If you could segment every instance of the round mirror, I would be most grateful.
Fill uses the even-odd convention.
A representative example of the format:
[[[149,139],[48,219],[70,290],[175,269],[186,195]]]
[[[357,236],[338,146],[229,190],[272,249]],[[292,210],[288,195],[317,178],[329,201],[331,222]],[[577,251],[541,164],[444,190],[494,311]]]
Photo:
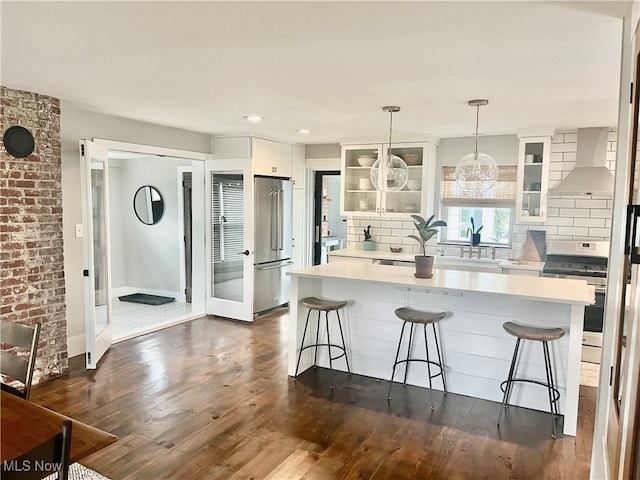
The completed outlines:
[[[134,195],[134,210],[138,219],[144,224],[151,225],[158,223],[162,217],[164,210],[164,202],[160,193],[155,187],[146,185],[139,188]]]

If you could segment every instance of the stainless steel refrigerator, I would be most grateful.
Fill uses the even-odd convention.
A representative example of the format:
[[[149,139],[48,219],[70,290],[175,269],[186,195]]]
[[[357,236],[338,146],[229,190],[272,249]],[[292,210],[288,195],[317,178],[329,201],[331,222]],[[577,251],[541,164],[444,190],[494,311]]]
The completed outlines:
[[[254,232],[255,236],[254,275],[254,313],[258,313],[289,303],[290,278],[286,275],[292,264],[292,182],[288,180],[268,177],[255,177],[254,193],[255,197],[254,213],[255,223]]]

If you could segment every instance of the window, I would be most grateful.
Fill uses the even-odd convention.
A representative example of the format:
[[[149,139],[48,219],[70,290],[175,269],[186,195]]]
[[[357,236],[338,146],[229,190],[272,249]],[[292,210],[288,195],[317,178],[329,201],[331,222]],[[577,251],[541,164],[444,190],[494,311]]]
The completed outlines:
[[[212,258],[214,263],[226,262],[235,260],[239,261],[238,252],[244,251],[244,235],[243,228],[244,224],[243,203],[244,188],[242,176],[229,174],[222,175],[214,174],[212,178]]]
[[[448,224],[444,241],[449,242],[469,242],[469,235],[470,219],[473,217],[476,229],[483,225],[481,233],[482,243],[489,244],[510,245],[515,206],[517,166],[500,166],[496,184],[489,190],[482,192],[467,192],[462,190],[456,182],[454,177],[455,167],[442,167],[442,217]]]

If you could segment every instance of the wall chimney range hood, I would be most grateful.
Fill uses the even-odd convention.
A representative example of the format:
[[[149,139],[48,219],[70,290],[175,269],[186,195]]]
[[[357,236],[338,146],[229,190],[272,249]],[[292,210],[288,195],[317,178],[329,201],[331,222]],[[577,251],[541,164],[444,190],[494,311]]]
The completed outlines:
[[[598,127],[596,128],[584,128],[578,129],[578,136],[575,168],[568,174],[566,178],[548,191],[552,195],[584,195],[588,194],[602,196],[612,197],[614,185],[614,176],[606,166],[606,155],[608,132],[608,127]]]

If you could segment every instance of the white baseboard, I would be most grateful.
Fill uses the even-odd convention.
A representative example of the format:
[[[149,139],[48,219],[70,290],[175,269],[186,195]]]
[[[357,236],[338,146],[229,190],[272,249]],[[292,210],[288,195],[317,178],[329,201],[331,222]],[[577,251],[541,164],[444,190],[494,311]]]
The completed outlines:
[[[85,334],[82,334],[67,338],[67,343],[68,357],[70,358],[76,356],[85,354],[86,350],[86,338]]]

